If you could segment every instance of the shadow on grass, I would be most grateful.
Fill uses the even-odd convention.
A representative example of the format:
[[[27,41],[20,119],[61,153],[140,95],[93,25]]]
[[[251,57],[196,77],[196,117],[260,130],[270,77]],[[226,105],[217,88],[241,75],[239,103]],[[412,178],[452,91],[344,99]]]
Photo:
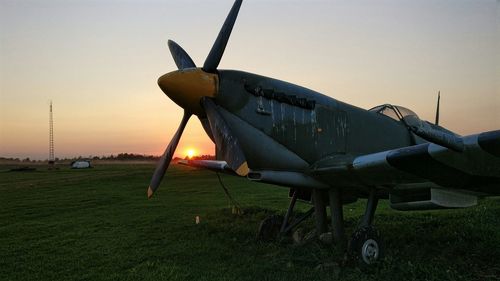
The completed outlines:
[[[386,259],[367,275],[366,271],[362,272],[352,264],[344,263],[344,257],[335,252],[335,247],[321,243],[317,240],[298,244],[288,237],[270,242],[258,241],[255,237],[257,227],[262,219],[270,215],[283,215],[282,212],[253,206],[245,208],[242,215],[234,215],[229,208],[213,211],[206,215],[206,221],[197,226],[193,226],[197,233],[228,241],[237,251],[252,252],[279,268],[316,270],[324,273],[331,277],[332,275],[354,280],[369,278],[389,280],[493,280],[500,278],[500,268],[496,262],[500,256],[498,228],[498,209],[496,199],[492,200],[465,212],[461,210],[382,214],[377,216],[376,226],[381,230],[386,246]],[[347,233],[353,233],[358,222],[356,218],[349,218],[346,222]],[[308,219],[301,227],[311,231],[314,227],[313,219]]]

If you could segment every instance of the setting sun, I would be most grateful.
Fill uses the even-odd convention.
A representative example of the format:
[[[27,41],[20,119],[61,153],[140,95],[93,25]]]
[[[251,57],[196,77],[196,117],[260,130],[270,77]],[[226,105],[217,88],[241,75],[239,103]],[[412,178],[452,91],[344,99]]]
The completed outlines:
[[[196,152],[195,150],[190,148],[191,149],[187,149],[186,151],[188,158],[192,158],[195,154]]]

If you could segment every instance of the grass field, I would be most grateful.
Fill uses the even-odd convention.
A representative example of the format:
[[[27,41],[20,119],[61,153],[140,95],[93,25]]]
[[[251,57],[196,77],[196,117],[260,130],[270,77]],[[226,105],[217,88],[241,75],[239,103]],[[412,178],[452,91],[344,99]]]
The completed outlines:
[[[462,210],[418,212],[398,212],[390,210],[384,201],[379,208],[374,222],[385,237],[386,258],[377,270],[366,274],[355,267],[339,265],[340,257],[334,255],[331,247],[315,242],[297,245],[287,240],[272,242],[260,242],[255,239],[255,233],[261,219],[269,214],[285,212],[288,202],[287,189],[252,183],[240,178],[223,176],[223,181],[246,211],[243,215],[232,215],[228,208],[228,203],[214,173],[174,165],[170,168],[165,181],[153,199],[146,200],[146,190],[154,165],[99,165],[89,170],[71,170],[65,167],[51,172],[42,167],[32,172],[7,172],[7,166],[0,166],[0,280],[500,280],[500,198],[484,199],[479,206]],[[348,231],[352,232],[363,210],[364,200],[344,207]],[[298,209],[304,211],[309,207],[301,203]],[[201,224],[195,224],[195,216],[200,216]],[[312,220],[305,225],[312,226]]]

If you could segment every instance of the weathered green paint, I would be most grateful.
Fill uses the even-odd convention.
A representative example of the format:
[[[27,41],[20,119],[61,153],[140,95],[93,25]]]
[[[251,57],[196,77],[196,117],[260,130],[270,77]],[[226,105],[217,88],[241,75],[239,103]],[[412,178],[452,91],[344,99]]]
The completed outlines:
[[[401,123],[389,119],[380,115],[339,101],[303,87],[275,79],[240,71],[222,70],[219,74],[219,92],[216,98],[217,104],[258,130],[262,132],[304,160],[310,165],[327,156],[334,155],[359,155],[411,145],[410,133]],[[256,95],[251,93],[251,89],[273,92],[287,97],[293,101],[299,99],[309,102],[314,102],[314,108],[309,108],[276,99]],[[246,142],[252,143],[253,151],[261,147],[261,139],[256,139],[246,134],[240,134],[237,138],[252,138]],[[260,166],[254,168],[262,168],[257,160],[254,164]]]

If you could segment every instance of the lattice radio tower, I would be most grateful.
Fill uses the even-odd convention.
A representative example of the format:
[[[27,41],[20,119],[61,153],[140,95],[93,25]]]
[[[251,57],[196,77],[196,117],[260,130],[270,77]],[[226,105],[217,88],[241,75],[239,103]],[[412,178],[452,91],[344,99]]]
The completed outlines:
[[[55,162],[54,151],[54,144],[53,125],[53,116],[52,101],[50,101],[49,123],[49,157],[48,162],[49,166],[54,166]]]

